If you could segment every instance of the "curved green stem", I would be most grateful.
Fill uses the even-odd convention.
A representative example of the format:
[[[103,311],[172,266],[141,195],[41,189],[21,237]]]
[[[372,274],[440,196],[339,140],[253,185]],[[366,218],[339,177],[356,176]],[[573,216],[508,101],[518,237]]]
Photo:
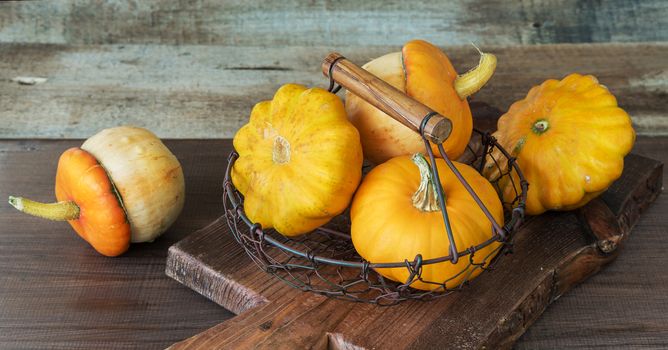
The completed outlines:
[[[417,153],[412,156],[412,160],[418,168],[420,172],[420,183],[417,191],[413,194],[412,199],[413,206],[419,210],[425,212],[430,212],[439,211],[439,204],[435,185],[429,164],[424,156],[424,155]]]
[[[9,196],[9,204],[18,210],[24,213],[43,218],[56,221],[61,221],[74,220],[79,218],[80,209],[78,205],[72,201],[65,201],[54,203],[42,203],[19,197]]]

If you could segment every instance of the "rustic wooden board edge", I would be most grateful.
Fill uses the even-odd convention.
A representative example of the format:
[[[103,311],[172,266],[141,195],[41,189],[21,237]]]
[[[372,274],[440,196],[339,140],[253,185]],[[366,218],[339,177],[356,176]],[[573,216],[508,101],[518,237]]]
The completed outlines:
[[[605,194],[578,210],[577,214],[590,235],[593,242],[573,254],[571,258],[566,260],[558,267],[550,272],[546,277],[516,308],[517,312],[511,318],[503,320],[489,336],[487,342],[482,348],[496,348],[503,349],[510,348],[553,302],[579,284],[600,271],[608,264],[615,260],[621,251],[622,243],[627,240],[641,213],[658,197],[662,190],[663,168],[663,163],[647,158],[639,157],[632,154],[628,157],[634,157],[652,164],[650,172],[646,173],[642,182],[646,186],[640,186],[628,195],[622,206],[613,213],[606,203]],[[600,215],[590,215],[592,211]],[[601,214],[601,210],[608,213]]]
[[[181,249],[182,246],[198,238],[197,232],[215,230],[220,231],[219,228],[226,226],[224,217],[220,217],[210,224],[169,248],[165,270],[166,275],[234,313],[238,315],[246,311],[266,304],[268,300],[261,295],[205,264]],[[210,288],[209,283],[218,283],[220,288]],[[215,294],[214,290],[223,291]],[[227,232],[220,232],[221,235]]]
[[[616,258],[619,250],[603,251],[601,242],[610,241],[621,243],[626,237],[642,211],[656,198],[661,190],[662,174],[662,163],[650,159],[634,155],[630,155],[642,169],[638,169],[629,176],[622,176],[619,181],[621,185],[611,187],[609,193],[589,204],[578,212],[567,214],[575,220],[585,224],[592,236],[589,242],[569,255],[557,265],[544,272],[544,277],[538,285],[520,298],[510,314],[499,322],[485,337],[482,346],[496,348],[509,348],[553,301],[576,285],[597,272],[605,265]],[[172,348],[187,348],[191,346],[214,345],[224,339],[228,347],[234,339],[243,340],[245,345],[250,340],[259,338],[256,322],[269,322],[259,315],[251,317],[248,313],[239,320],[239,324],[228,321],[198,335],[176,344]],[[327,347],[335,349],[362,349],[346,334],[325,331]],[[280,310],[280,306],[271,301],[263,307],[257,309],[251,314],[261,314],[265,308]],[[601,210],[607,211],[601,220],[597,221],[590,218],[600,218],[600,215],[587,215],[591,211],[597,212]],[[248,332],[249,340],[244,336],[239,338],[238,331]],[[600,225],[609,221],[606,218],[613,217],[613,225]],[[610,207],[605,202],[606,197],[616,204]],[[414,343],[408,347],[420,347],[420,343]],[[616,187],[626,188],[626,192],[616,190]],[[297,344],[288,342],[293,340],[285,340],[281,344]],[[322,336],[315,343],[322,345]],[[285,324],[288,330],[295,326]],[[273,340],[269,344],[277,345]],[[614,244],[615,249],[620,245]]]

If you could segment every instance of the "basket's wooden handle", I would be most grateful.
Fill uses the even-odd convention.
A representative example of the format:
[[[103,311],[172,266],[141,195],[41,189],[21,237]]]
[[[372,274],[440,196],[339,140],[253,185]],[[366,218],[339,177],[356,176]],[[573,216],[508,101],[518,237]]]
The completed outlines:
[[[428,121],[424,128],[425,136],[434,143],[441,143],[446,140],[452,130],[452,124],[449,119],[439,114],[423,104],[413,99],[401,91],[348,60],[338,53],[330,53],[325,59],[322,65],[323,74],[328,77],[331,71],[331,78],[352,93],[358,96],[413,130],[419,133],[420,126],[424,118],[430,114],[434,114]]]

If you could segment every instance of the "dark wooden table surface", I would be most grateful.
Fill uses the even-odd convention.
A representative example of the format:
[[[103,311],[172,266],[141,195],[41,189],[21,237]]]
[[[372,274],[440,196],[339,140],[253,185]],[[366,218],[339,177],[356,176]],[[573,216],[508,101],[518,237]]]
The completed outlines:
[[[64,223],[52,223],[24,216],[7,205],[0,205],[0,348],[124,349],[135,348],[163,348],[215,325],[234,315],[165,276],[165,258],[168,247],[192,232],[206,225],[221,213],[220,187],[230,142],[225,140],[180,140],[166,142],[181,161],[185,172],[187,188],[186,207],[176,224],[154,243],[133,245],[128,253],[118,258],[106,258],[97,254]],[[668,199],[664,194],[641,218],[620,257],[601,272],[556,301],[516,344],[517,349],[554,348],[627,348],[631,347],[668,348]],[[16,194],[44,201],[53,200],[53,181],[58,155],[67,148],[81,144],[80,140],[0,140],[0,199]],[[654,138],[640,137],[633,152],[668,163],[668,137]],[[664,184],[668,178],[664,171]]]

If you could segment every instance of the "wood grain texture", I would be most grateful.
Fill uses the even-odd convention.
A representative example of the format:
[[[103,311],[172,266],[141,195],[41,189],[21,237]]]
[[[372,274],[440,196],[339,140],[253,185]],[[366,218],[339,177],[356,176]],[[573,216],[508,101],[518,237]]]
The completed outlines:
[[[0,42],[89,44],[144,43],[163,44],[208,44],[250,46],[298,46],[401,45],[412,38],[421,38],[442,44],[459,45],[475,42],[483,45],[496,44],[502,45],[591,42],[632,42],[668,40],[668,8],[662,0],[621,0],[599,1],[556,0],[488,1],[465,0],[451,1],[359,1],[297,0],[270,2],[237,0],[231,1],[198,0],[192,1],[168,0],[159,1],[113,0],[66,0],[37,2],[0,2]]]
[[[230,142],[214,140],[166,140],[167,144],[182,162],[187,183],[187,204],[184,212],[174,227],[154,243],[134,245],[126,256],[113,260],[99,256],[65,224],[48,222],[23,216],[8,205],[0,205],[0,348],[14,349],[31,348],[76,349],[159,349],[198,333],[232,316],[229,312],[175,282],[163,274],[168,247],[195,229],[211,223],[220,213],[220,187]],[[559,348],[597,348],[626,349],[635,347],[668,348],[668,277],[664,266],[668,265],[666,232],[668,225],[668,197],[662,195],[644,212],[628,240],[624,242],[622,254],[604,270],[555,301],[515,344],[516,349]],[[42,200],[53,198],[53,180],[58,154],[82,141],[26,140],[0,140],[0,199],[17,192]],[[633,152],[668,162],[668,138],[639,137]],[[331,343],[345,341],[337,332],[327,335]],[[353,312],[363,315],[369,310],[362,308]],[[664,173],[663,183],[668,182],[668,174]],[[381,325],[377,327],[379,334],[385,327]]]
[[[187,184],[187,197],[184,212],[173,226],[153,243],[133,244],[127,253],[117,258],[109,258],[99,255],[64,222],[51,222],[21,214],[6,203],[7,195],[20,194],[39,200],[50,201],[55,199],[53,187],[58,156],[67,148],[81,145],[81,141],[2,141],[0,145],[0,275],[0,349],[112,349],[163,348],[174,342],[197,333],[230,317],[231,313],[212,304],[164,275],[165,259],[168,247],[183,238],[195,228],[206,226],[219,212],[221,207],[217,193],[220,187],[215,178],[223,176],[224,167],[218,161],[219,151],[230,149],[230,141],[165,141],[167,145],[181,161]],[[203,153],[198,150],[205,145],[208,152]]]
[[[256,309],[246,310],[235,318],[187,340],[173,345],[171,349],[200,348],[259,348],[274,349],[343,347],[382,348],[451,348],[466,349],[489,348],[509,348],[541,314],[550,303],[603,267],[617,256],[617,250],[600,251],[601,241],[610,240],[620,243],[629,236],[631,227],[640,218],[640,212],[653,202],[661,191],[663,175],[661,163],[631,154],[626,159],[627,166],[621,178],[599,199],[577,212],[549,213],[531,218],[516,235],[514,243],[515,253],[501,260],[493,273],[485,274],[472,282],[468,288],[444,298],[428,302],[408,301],[392,307],[352,303],[297,291],[277,280],[267,281],[257,288],[256,280],[266,279],[264,271],[239,273],[251,260],[229,259],[230,250],[225,254],[211,254],[211,246],[235,241],[227,230],[227,223],[220,220],[190,236],[170,249],[170,257],[167,264],[167,274],[198,290],[207,290],[233,281],[232,286],[222,286],[225,296],[213,300],[225,306],[247,297],[255,298],[255,294],[262,294],[268,302]],[[199,277],[195,284],[182,278],[189,273],[180,269],[179,275],[172,273],[173,263],[188,256],[215,273]],[[601,238],[601,221],[613,219],[616,230]],[[237,285],[253,286],[246,290],[238,289]],[[228,279],[219,282],[218,275],[225,275]],[[235,247],[237,252],[243,251],[241,247]]]
[[[0,44],[0,138],[85,138],[106,127],[129,124],[146,127],[161,137],[178,138],[215,138],[232,137],[238,128],[245,123],[254,104],[271,98],[278,87],[285,83],[295,82],[311,86],[327,87],[329,81],[320,74],[321,61],[334,48],[355,63],[362,64],[385,53],[400,50],[400,46],[352,46],[330,47],[324,46],[278,47],[118,45],[93,46]],[[668,43],[651,44],[547,45],[520,47],[481,47],[498,56],[498,66],[494,77],[472,100],[486,102],[505,111],[512,102],[524,97],[530,88],[549,78],[560,78],[571,72],[593,74],[618,97],[619,104],[631,114],[637,131],[642,135],[668,135],[668,118],[664,115],[668,107],[668,67],[665,59],[668,55]],[[477,64],[478,52],[470,46],[445,48],[457,70],[463,72]],[[20,85],[10,79],[19,76],[33,76],[49,78],[46,83],[31,86]]]
[[[668,260],[665,256],[668,230],[668,197],[663,192],[652,206],[647,209],[633,229],[632,236],[622,244],[622,251],[618,258],[599,273],[554,302],[534,325],[515,344],[516,349],[568,349],[573,348],[594,349],[664,348],[668,347],[668,316],[668,274],[664,267]],[[662,160],[665,164],[668,159],[667,145],[661,145],[662,138],[638,138],[633,151],[651,158]],[[668,174],[664,170],[663,183],[668,183]]]

